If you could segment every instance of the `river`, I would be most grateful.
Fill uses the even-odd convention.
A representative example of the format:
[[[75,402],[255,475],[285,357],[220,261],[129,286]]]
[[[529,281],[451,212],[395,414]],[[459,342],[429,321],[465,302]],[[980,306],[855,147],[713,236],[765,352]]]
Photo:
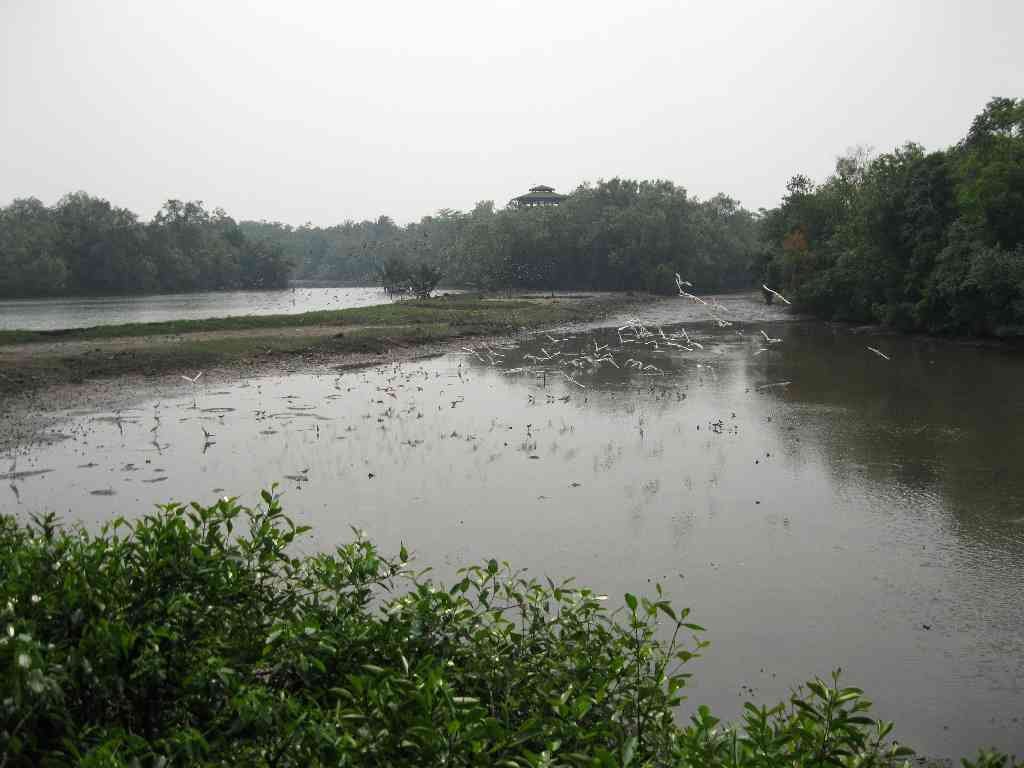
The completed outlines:
[[[292,314],[314,311],[368,306],[390,302],[380,287],[303,287],[294,289],[263,291],[220,291],[132,296],[76,297],[0,300],[0,330],[52,330],[116,324],[190,320],[246,315]]]
[[[330,548],[358,526],[392,552],[403,541],[440,574],[494,556],[559,579],[568,576],[620,599],[623,592],[649,592],[660,582],[676,604],[690,606],[712,644],[692,666],[691,704],[707,703],[721,716],[735,718],[746,698],[773,704],[802,680],[842,667],[845,683],[862,686],[902,741],[933,757],[959,757],[987,745],[1024,754],[1024,475],[1019,468],[1024,445],[1024,355],[911,336],[855,334],[823,323],[792,319],[743,297],[725,300],[733,325],[721,328],[680,300],[651,302],[637,310],[651,336],[594,327],[556,330],[514,343],[373,368],[202,380],[97,408],[68,407],[47,431],[18,445],[14,481],[0,485],[1,507],[22,514],[49,509],[91,525],[117,514],[138,514],[167,499],[210,501],[229,492],[253,503],[258,488],[279,479],[287,511],[315,528],[309,547]],[[618,366],[583,361],[610,353]]]

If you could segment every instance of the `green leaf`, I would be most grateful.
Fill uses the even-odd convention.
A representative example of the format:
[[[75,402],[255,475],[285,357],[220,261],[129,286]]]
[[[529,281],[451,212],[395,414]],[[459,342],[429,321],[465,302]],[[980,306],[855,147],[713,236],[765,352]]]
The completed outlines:
[[[637,736],[631,736],[626,742],[623,749],[622,762],[622,768],[627,768],[632,764],[638,741]]]

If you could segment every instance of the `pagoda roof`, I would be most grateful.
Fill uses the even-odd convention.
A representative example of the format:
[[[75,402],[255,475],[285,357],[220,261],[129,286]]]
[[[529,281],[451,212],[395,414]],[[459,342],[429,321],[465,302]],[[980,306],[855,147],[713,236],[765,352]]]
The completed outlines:
[[[542,204],[559,203],[568,196],[554,192],[554,188],[544,185],[538,185],[530,188],[530,192],[511,199],[514,203],[527,205],[534,204]]]

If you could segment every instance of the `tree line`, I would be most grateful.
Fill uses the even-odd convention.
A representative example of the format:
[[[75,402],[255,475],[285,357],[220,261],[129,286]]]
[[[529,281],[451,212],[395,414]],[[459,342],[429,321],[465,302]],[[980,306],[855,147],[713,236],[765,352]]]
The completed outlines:
[[[445,209],[402,227],[388,217],[327,227],[291,226],[275,222],[235,221],[219,208],[209,211],[199,202],[168,201],[150,223],[141,223],[135,213],[83,192],[67,195],[51,208],[34,198],[18,199],[0,211],[0,296],[9,297],[284,287],[290,278],[362,284],[384,282],[422,291],[442,278],[449,284],[494,291],[584,288],[665,292],[674,289],[673,273],[684,272],[706,290],[746,287],[757,250],[757,217],[724,194],[702,202],[689,197],[686,190],[668,181],[638,181],[618,178],[580,186],[561,206],[497,210],[492,201],[479,202],[469,213]]]
[[[581,185],[558,206],[497,209],[492,201],[479,202],[468,212],[445,209],[404,226],[387,217],[326,227],[234,220],[219,208],[209,212],[200,202],[168,201],[150,223],[141,223],[132,212],[81,192],[66,196],[51,208],[30,197],[0,209],[0,296],[15,296],[283,287],[290,278],[376,285],[427,295],[437,281],[487,291],[579,289],[673,292],[676,272],[705,292],[768,285],[784,292],[801,309],[829,319],[888,324],[901,329],[945,333],[1016,335],[1024,333],[1024,99],[995,98],[977,115],[964,139],[948,149],[930,152],[912,142],[877,156],[860,149],[838,159],[834,172],[820,184],[801,174],[792,177],[778,208],[751,212],[725,194],[699,201],[670,181],[615,178]]]
[[[1024,99],[994,98],[975,119],[963,139],[948,149],[930,152],[912,142],[876,157],[861,149],[838,159],[834,173],[818,185],[802,174],[792,177],[780,206],[765,214],[761,223],[762,250],[756,266],[761,278],[773,287],[781,286],[800,308],[830,319],[887,324],[903,330],[1004,336],[1024,334]]]
[[[643,181],[616,178],[582,185],[559,206],[496,209],[493,201],[479,201],[469,213],[446,209],[403,227],[384,215],[375,221],[348,222],[332,227],[296,227],[270,222],[242,222],[243,232],[279,245],[297,266],[296,278],[363,282],[416,272],[424,262],[439,270],[447,283],[491,291],[567,289],[638,290],[661,292],[674,290],[674,272],[686,273],[706,291],[750,286],[751,267],[758,252],[757,216],[724,194],[701,202],[670,181]]]
[[[135,213],[83,192],[66,195],[55,206],[47,206],[35,198],[17,199],[0,210],[0,297],[15,297],[235,289],[281,288],[286,286],[292,268],[282,249],[274,244],[245,236],[240,226],[220,208],[208,211],[200,201],[168,200],[149,224],[140,222]]]

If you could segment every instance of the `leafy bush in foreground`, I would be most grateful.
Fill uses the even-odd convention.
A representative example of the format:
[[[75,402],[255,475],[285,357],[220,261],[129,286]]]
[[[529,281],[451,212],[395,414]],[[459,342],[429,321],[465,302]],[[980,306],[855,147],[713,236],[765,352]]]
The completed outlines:
[[[567,584],[538,583],[493,560],[461,572],[461,580],[447,589],[412,571],[404,546],[398,558],[385,558],[362,536],[330,553],[298,557],[289,548],[304,531],[284,515],[276,497],[264,491],[264,505],[250,510],[227,498],[210,507],[169,505],[137,521],[114,520],[97,534],[57,526],[52,516],[19,528],[12,517],[0,517],[0,766],[331,765],[386,766],[889,766],[910,751],[887,743],[891,725],[870,720],[861,691],[814,679],[788,705],[767,709],[748,704],[742,725],[725,727],[703,706],[684,727],[672,717],[687,677],[680,668],[704,646],[697,627],[658,594],[653,601],[626,594],[624,610],[610,614],[599,594]],[[1005,757],[981,756],[978,766],[1007,766]],[[655,640],[664,623],[673,637],[666,645]]]

